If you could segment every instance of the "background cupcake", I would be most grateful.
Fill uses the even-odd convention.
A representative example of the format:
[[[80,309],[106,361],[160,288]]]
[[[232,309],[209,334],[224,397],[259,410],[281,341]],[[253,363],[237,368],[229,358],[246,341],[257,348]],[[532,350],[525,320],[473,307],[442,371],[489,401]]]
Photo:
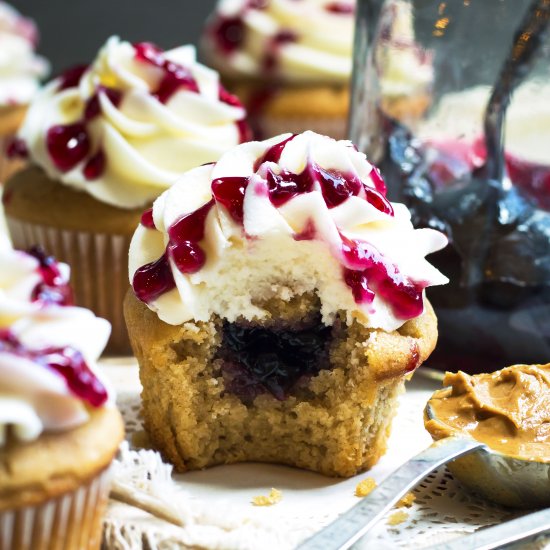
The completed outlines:
[[[244,110],[236,99],[220,87],[217,73],[197,63],[193,46],[185,46],[165,52],[150,43],[131,44],[114,37],[109,39],[91,66],[73,68],[46,86],[32,104],[19,135],[27,149],[33,166],[12,178],[7,186],[4,201],[9,229],[16,246],[23,248],[40,243],[73,266],[73,282],[77,304],[88,307],[112,322],[113,334],[110,351],[126,351],[127,341],[121,310],[122,298],[127,286],[127,253],[130,237],[144,209],[185,170],[217,159],[225,150],[247,139]]]
[[[265,138],[289,131],[297,133],[310,129],[338,138],[344,138],[349,100],[348,86],[351,73],[355,1],[340,2],[304,0],[297,2],[293,0],[270,0],[250,2],[246,0],[221,0],[207,23],[202,42],[202,50],[206,60],[220,71],[230,87],[243,101],[249,112],[250,119],[259,136]]]
[[[48,63],[34,52],[38,39],[38,33],[33,21],[22,16],[12,7],[4,2],[0,2],[0,183],[4,182],[12,171],[21,163],[20,159],[9,159],[7,155],[7,149],[25,114],[26,109],[38,90],[39,86],[39,80],[45,77],[48,71]]]
[[[245,460],[290,464],[329,475],[350,476],[372,466],[384,452],[398,397],[406,378],[429,356],[437,341],[437,322],[423,291],[428,286],[446,283],[447,279],[423,258],[446,245],[446,237],[431,229],[414,230],[406,206],[388,202],[380,173],[350,143],[307,132],[296,136],[288,134],[265,141],[245,143],[224,154],[216,164],[193,169],[155,201],[150,223],[137,228],[130,250],[130,275],[134,291],[126,299],[125,310],[131,342],[140,365],[144,422],[153,443],[180,471]]]
[[[55,541],[62,542],[65,549],[98,549],[101,538],[101,517],[105,508],[109,489],[109,466],[123,436],[122,420],[115,408],[107,387],[94,371],[94,364],[109,336],[109,324],[85,309],[62,305],[68,300],[67,267],[37,252],[32,255],[7,249],[0,250],[0,529],[3,549],[45,548]]]
[[[10,175],[24,164],[24,159],[13,155],[16,145],[12,144],[13,138],[23,119],[28,105],[38,90],[40,79],[46,76],[48,69],[48,63],[41,57],[34,53],[38,38],[37,30],[32,20],[23,17],[12,7],[4,2],[0,2],[0,197],[2,191],[1,186]],[[3,239],[6,232],[2,209],[0,205],[0,239]]]

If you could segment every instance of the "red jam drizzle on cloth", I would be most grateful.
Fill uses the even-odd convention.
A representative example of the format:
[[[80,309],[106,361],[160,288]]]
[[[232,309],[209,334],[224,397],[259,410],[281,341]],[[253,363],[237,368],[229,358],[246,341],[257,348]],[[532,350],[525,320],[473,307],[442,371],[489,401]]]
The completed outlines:
[[[55,372],[63,377],[70,391],[76,396],[94,407],[98,407],[104,404],[108,397],[107,390],[86,363],[81,353],[77,350],[69,346],[63,347],[49,347],[41,349],[30,349],[25,346],[8,330],[0,328],[0,353],[7,353],[33,362]]]
[[[137,297],[148,304],[176,286],[168,259],[172,260],[181,273],[194,273],[201,269],[206,261],[205,251],[199,245],[204,236],[204,226],[207,215],[215,202],[224,207],[235,222],[243,224],[243,202],[250,177],[226,177],[213,180],[211,184],[212,199],[197,210],[184,216],[168,229],[169,241],[164,254],[157,260],[139,268],[134,275],[133,286]],[[269,148],[254,166],[255,172],[264,174],[268,185],[268,196],[274,207],[280,207],[295,196],[314,191],[316,184],[320,187],[321,193],[328,208],[334,208],[352,196],[362,198],[384,214],[394,216],[393,208],[385,196],[385,185],[377,169],[372,170],[374,188],[362,181],[354,174],[347,174],[334,170],[327,170],[310,161],[299,175],[283,169],[278,175],[269,164],[279,162],[285,147],[295,136],[291,136]],[[372,303],[376,293],[389,303],[394,314],[401,319],[409,319],[420,315],[423,310],[423,290],[426,285],[420,282],[412,282],[402,275],[399,270],[370,244],[356,239],[349,239],[341,235],[343,277],[358,304]],[[297,233],[297,240],[314,240],[318,236],[310,219],[307,230]],[[142,224],[146,227],[153,229],[152,217],[147,211],[142,218]]]

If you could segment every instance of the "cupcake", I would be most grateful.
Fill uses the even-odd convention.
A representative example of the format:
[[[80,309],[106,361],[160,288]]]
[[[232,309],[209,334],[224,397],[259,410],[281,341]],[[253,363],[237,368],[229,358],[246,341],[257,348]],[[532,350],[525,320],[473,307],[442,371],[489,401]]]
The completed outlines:
[[[207,23],[202,42],[202,51],[208,63],[218,69],[231,89],[244,103],[249,113],[249,119],[258,138],[266,138],[288,131],[296,133],[311,129],[338,139],[345,138],[349,103],[349,85],[352,69],[355,1],[271,0],[219,0],[216,10]],[[433,76],[431,57],[416,44],[410,7],[405,1],[395,1],[385,8],[392,11],[383,17],[380,31],[383,35],[374,59],[379,72],[383,111],[400,120],[418,117],[428,107]]]
[[[21,159],[8,158],[8,150],[12,140],[24,117],[27,107],[39,88],[39,80],[45,77],[49,68],[48,63],[34,52],[38,39],[37,29],[33,21],[22,16],[12,7],[4,2],[0,2],[0,183],[4,182],[7,178],[21,163]]]
[[[77,304],[89,308],[112,322],[113,332],[109,348],[110,352],[125,352],[129,348],[122,315],[122,300],[127,288],[127,254],[130,238],[143,210],[185,171],[201,164],[217,160],[224,151],[247,139],[247,128],[243,120],[245,113],[238,101],[220,86],[215,72],[197,63],[193,46],[185,46],[165,52],[150,43],[130,44],[112,36],[90,66],[73,68],[46,86],[32,104],[19,134],[29,153],[32,166],[14,176],[7,184],[4,203],[8,225],[15,247],[26,248],[37,243],[47,247],[60,259],[73,266],[73,282]]]
[[[94,371],[94,364],[109,337],[109,324],[85,309],[64,305],[70,297],[66,282],[67,268],[36,251],[31,255],[6,248],[0,251],[0,528],[3,549],[50,548],[57,543],[67,550],[98,549],[101,541],[101,518],[107,502],[109,487],[109,466],[123,436],[123,425],[106,385]]]
[[[188,171],[177,183],[158,198],[135,232],[130,249],[130,278],[133,288],[125,300],[125,314],[132,345],[140,366],[144,425],[154,446],[180,471],[239,461],[258,461],[288,464],[334,476],[351,476],[372,466],[384,452],[398,396],[407,377],[429,356],[437,341],[437,322],[423,289],[447,281],[423,256],[444,247],[447,238],[433,229],[413,230],[408,209],[385,199],[385,185],[379,173],[351,143],[307,132],[240,145],[222,156],[218,162]]]
[[[309,128],[339,139],[345,136],[349,99],[349,81],[351,74],[355,1],[340,2],[304,0],[297,2],[293,0],[220,0],[205,29],[201,48],[207,62],[219,70],[231,90],[238,95],[247,108],[251,122],[257,135],[266,138],[288,131],[299,133]]]

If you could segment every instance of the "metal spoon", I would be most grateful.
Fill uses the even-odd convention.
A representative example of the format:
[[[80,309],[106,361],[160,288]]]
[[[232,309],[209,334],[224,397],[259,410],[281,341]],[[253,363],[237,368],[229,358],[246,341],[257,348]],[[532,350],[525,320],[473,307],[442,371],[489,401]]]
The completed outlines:
[[[416,484],[441,465],[449,463],[449,469],[462,483],[491,500],[502,504],[525,507],[550,506],[550,463],[532,461],[508,456],[490,449],[482,443],[466,435],[458,437],[447,437],[436,442],[400,467],[360,502],[333,522],[299,546],[298,550],[344,550],[349,548],[369,531],[386,512]],[[429,403],[426,408],[427,418],[435,418]],[[541,532],[547,529],[543,523],[536,532]],[[533,525],[529,524],[530,531],[526,535],[533,534]]]
[[[298,546],[298,550],[344,550],[350,547],[369,531],[384,514],[401,498],[431,472],[451,460],[473,451],[485,447],[482,443],[466,437],[451,437],[436,442],[426,449],[408,461],[387,478],[367,496],[336,520]]]

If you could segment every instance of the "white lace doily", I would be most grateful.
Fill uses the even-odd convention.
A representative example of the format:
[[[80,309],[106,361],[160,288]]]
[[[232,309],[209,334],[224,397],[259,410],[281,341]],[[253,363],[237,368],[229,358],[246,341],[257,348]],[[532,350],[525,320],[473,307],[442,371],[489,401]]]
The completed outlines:
[[[124,416],[130,448],[124,449],[116,466],[116,477],[163,500],[179,511],[186,527],[176,527],[130,506],[111,501],[105,522],[104,549],[125,550],[145,548],[152,550],[196,548],[236,550],[269,549],[290,549],[334,519],[358,501],[354,493],[357,483],[369,476],[380,482],[399,465],[429,445],[432,440],[423,428],[422,412],[427,399],[441,384],[419,371],[408,385],[395,419],[387,453],[375,467],[367,473],[345,480],[329,478],[309,472],[277,465],[259,464],[236,464],[171,476],[171,468],[162,463],[157,453],[131,450],[132,435],[141,430],[139,393],[140,389],[136,363],[132,360],[109,360],[102,363],[101,368],[117,390],[119,406]],[[399,509],[402,522],[391,526],[388,521],[398,510],[392,509],[365,538],[355,545],[354,549],[422,548],[468,534],[478,529],[511,519],[515,513],[480,499],[462,489],[445,468],[441,468],[422,482],[414,491],[415,499],[411,507]],[[271,487],[282,491],[282,500],[269,508],[252,506],[252,497],[269,494]],[[550,548],[542,542],[529,548]]]

